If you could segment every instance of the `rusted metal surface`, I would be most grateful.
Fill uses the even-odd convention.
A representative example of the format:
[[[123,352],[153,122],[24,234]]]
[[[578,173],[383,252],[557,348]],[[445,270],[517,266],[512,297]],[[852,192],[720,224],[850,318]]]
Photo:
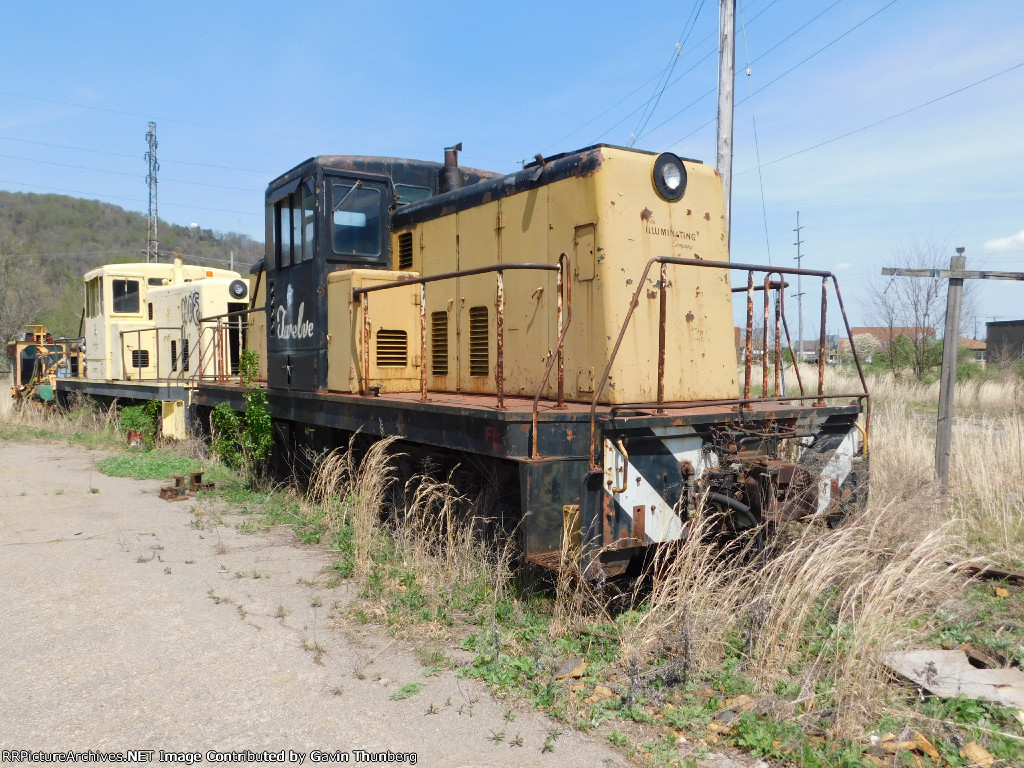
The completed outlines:
[[[566,252],[562,252],[559,257],[559,269],[556,275],[556,290],[558,338],[556,347],[557,363],[557,408],[564,408],[564,354],[563,341],[564,337],[563,322],[563,316],[566,306],[566,298],[564,294],[568,285],[569,294],[568,299],[569,311],[571,315],[571,282],[566,279],[568,274],[567,269],[569,262],[569,257]],[[546,369],[541,385],[541,392],[546,381],[548,373]]]
[[[800,370],[796,354],[793,347],[791,335],[789,330],[785,312],[785,291],[783,290],[779,293],[781,306],[781,317],[786,336],[788,348],[797,380],[799,392],[802,396],[804,392]]]
[[[503,272],[500,268],[497,273],[496,346],[497,351],[496,370],[497,410],[504,410],[504,289]]]
[[[820,406],[824,406],[824,381],[826,358],[827,328],[827,278],[822,278],[822,291],[821,304],[818,361],[818,394],[819,398],[815,405]]]
[[[647,509],[646,505],[637,505],[633,507],[633,523],[632,538],[634,546],[644,546],[646,542],[645,526]]]
[[[623,465],[621,470],[622,474],[621,487],[616,479],[614,483],[611,489],[611,494],[619,494],[625,492],[628,487],[628,470],[629,458],[627,450],[622,439],[616,440],[616,445],[623,458]]]
[[[781,338],[781,300],[780,296],[783,291],[777,290],[774,297],[775,317],[775,336],[774,351],[775,355],[774,368],[774,389],[773,394],[779,397],[781,389],[781,371],[782,361]]]
[[[361,303],[363,318],[363,378],[360,389],[361,394],[365,395],[369,394],[370,364],[370,351],[371,329],[368,302],[368,293],[361,294]]]
[[[559,334],[556,346],[556,351],[558,366],[558,396],[556,408],[561,410],[566,408],[563,391],[564,381],[563,356],[564,341],[572,320],[572,310],[571,281],[565,278],[571,273],[571,260],[567,252],[562,252],[559,257],[558,276],[558,304],[559,312],[558,316]],[[548,361],[537,392],[533,399],[532,414],[532,421],[531,458],[535,458],[537,454],[537,425],[540,399],[556,358],[552,356]],[[566,314],[564,326],[562,322],[562,312],[563,306]]]
[[[426,331],[426,285],[421,282],[420,287],[420,373],[421,397],[421,402],[427,402],[428,398],[427,389],[427,354]]]
[[[769,372],[768,368],[769,354],[769,341],[768,337],[770,328],[769,314],[770,312],[770,279],[771,273],[766,273],[764,278],[763,295],[763,317],[762,350],[762,387],[761,392],[762,396],[768,396],[768,392]]]
[[[353,288],[353,301],[368,293],[416,284],[423,284],[457,278],[502,271],[531,269],[549,271],[559,271],[559,265],[552,263],[527,262],[525,263],[508,263],[496,264],[483,267],[452,271],[423,277],[410,277],[390,282],[356,288]]]
[[[597,469],[596,423],[595,418],[597,403],[607,383],[610,373],[628,326],[638,304],[641,291],[645,289],[651,267],[656,263],[729,270],[738,269],[748,271],[747,300],[747,332],[743,398],[735,400],[715,401],[735,403],[740,409],[759,400],[750,398],[750,384],[751,374],[754,277],[754,271],[780,275],[805,275],[821,277],[823,281],[823,293],[819,364],[819,384],[816,407],[824,406],[824,350],[826,337],[827,281],[830,277],[835,283],[835,277],[831,272],[783,267],[778,267],[674,257],[654,257],[648,261],[634,292],[618,335],[591,403],[590,444],[591,468]],[[864,391],[854,396],[858,398],[867,396],[866,386]],[[844,323],[848,324],[843,310]],[[766,287],[772,286],[769,279]]]
[[[744,399],[749,399],[751,390],[752,361],[753,353],[752,339],[753,333],[753,308],[754,274],[752,270],[748,272],[745,340],[744,381]]]
[[[538,553],[534,553],[527,556],[527,561],[536,565],[552,570],[559,570],[562,559],[562,550],[555,550],[550,552]]]
[[[666,302],[667,268],[665,264],[661,264],[659,282],[659,335],[657,381],[657,402],[659,406],[658,413],[662,413],[661,405],[664,401],[664,385],[665,369],[667,309]]]

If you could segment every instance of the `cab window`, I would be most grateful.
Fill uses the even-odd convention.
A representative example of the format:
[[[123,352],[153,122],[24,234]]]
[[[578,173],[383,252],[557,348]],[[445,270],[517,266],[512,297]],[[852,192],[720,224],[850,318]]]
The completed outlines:
[[[138,280],[114,279],[111,282],[113,297],[113,313],[118,314],[134,314],[140,312],[140,293]]]
[[[277,268],[283,268],[313,259],[315,230],[315,200],[311,182],[307,180],[297,189],[274,203],[273,212],[274,230],[273,234]]]
[[[364,186],[359,182],[339,182],[332,183],[331,207],[332,245],[334,253],[340,255],[367,256],[378,256],[381,252],[381,197],[379,189]]]
[[[428,188],[397,183],[394,185],[397,205],[403,205],[421,201],[432,196],[432,191]]]
[[[97,277],[90,280],[86,283],[86,316],[91,318],[99,316],[103,313],[103,277]]]

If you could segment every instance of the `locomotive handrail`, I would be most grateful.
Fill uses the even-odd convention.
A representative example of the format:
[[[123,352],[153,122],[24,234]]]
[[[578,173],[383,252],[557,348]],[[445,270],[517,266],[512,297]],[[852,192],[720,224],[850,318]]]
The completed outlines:
[[[418,277],[408,277],[386,283],[352,289],[352,301],[360,299],[363,316],[363,377],[359,394],[369,395],[370,365],[370,333],[371,329],[368,298],[369,293],[412,285],[420,284],[420,311],[421,353],[420,365],[421,385],[421,402],[427,402],[426,351],[426,296],[425,285],[429,283],[482,274],[497,273],[496,349],[497,353],[495,376],[496,381],[497,409],[504,410],[504,297],[503,272],[507,270],[528,270],[557,271],[561,277],[564,270],[561,256],[558,264],[525,262],[504,263]],[[560,405],[564,383],[563,371],[560,366],[558,384]],[[559,353],[564,333],[559,338]],[[563,286],[567,281],[561,280]]]
[[[770,279],[772,274],[783,275],[804,275],[822,278],[821,324],[819,338],[817,407],[824,405],[824,377],[826,334],[827,280],[832,281],[854,360],[863,389],[863,396],[867,395],[866,379],[860,362],[836,277],[832,272],[788,267],[780,267],[676,257],[661,256],[652,258],[647,263],[632,298],[624,320],[590,407],[590,463],[593,470],[598,468],[596,457],[596,408],[630,321],[639,302],[640,293],[646,288],[649,272],[654,264],[661,264],[659,287],[660,292],[658,370],[658,399],[659,413],[664,412],[664,368],[666,313],[666,265],[690,266],[719,269],[748,271],[747,299],[744,398],[724,402],[735,402],[739,408],[758,401],[750,398],[750,379],[752,358],[753,295],[754,291],[753,272],[766,272],[764,287],[765,297],[765,324],[762,365],[763,379],[762,396],[767,394],[767,344]],[[792,346],[787,324],[784,323],[791,352]],[[801,396],[793,399],[806,399],[800,382]],[[777,349],[779,345],[778,327],[776,323]],[[794,357],[794,368],[798,368]]]
[[[559,336],[554,354],[550,356],[538,390],[533,401],[531,420],[531,458],[537,458],[537,424],[540,398],[549,377],[553,363],[557,357],[558,364],[557,409],[564,409],[564,381],[563,348],[565,338],[572,319],[571,288],[571,281],[565,278],[571,273],[571,260],[567,252],[562,252],[559,257],[559,270],[557,276],[557,323],[559,330]],[[567,314],[564,325],[562,315],[564,303]]]
[[[245,315],[257,312],[262,312],[266,310],[266,304],[262,307],[256,308],[249,308],[242,310],[237,310],[198,319],[200,324],[213,322],[219,319],[228,318]]]
[[[181,327],[173,326],[154,326],[152,327],[142,328],[126,331],[119,331],[119,335],[122,367],[122,379],[127,380],[127,366],[125,362],[125,343],[124,338],[126,334],[134,334],[137,338],[137,345],[141,351],[141,337],[142,333],[153,333],[155,338],[156,350],[156,360],[157,374],[153,376],[152,381],[159,381],[159,344],[156,335],[159,331],[174,330],[179,330]],[[147,380],[142,377],[142,370],[143,366],[137,366],[133,365],[132,368],[139,371],[139,381]]]

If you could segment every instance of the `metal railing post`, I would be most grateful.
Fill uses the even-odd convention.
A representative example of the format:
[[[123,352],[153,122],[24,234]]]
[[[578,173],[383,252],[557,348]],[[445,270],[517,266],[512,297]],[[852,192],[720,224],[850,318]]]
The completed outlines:
[[[659,277],[659,324],[657,378],[657,413],[664,413],[664,387],[666,344],[667,308],[666,292],[667,276],[667,267],[665,263],[661,263]]]
[[[503,334],[504,328],[504,290],[502,269],[497,271],[497,303],[496,326],[496,345],[497,349],[496,372],[497,410],[504,410],[504,338]]]
[[[420,283],[420,319],[421,341],[421,372],[420,376],[421,392],[421,402],[427,402],[427,352],[426,329],[426,283]]]

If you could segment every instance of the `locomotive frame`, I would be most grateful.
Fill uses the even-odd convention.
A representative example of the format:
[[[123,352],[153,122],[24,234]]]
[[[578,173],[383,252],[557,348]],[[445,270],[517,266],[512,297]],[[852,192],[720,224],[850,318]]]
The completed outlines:
[[[444,164],[389,158],[328,156],[310,159],[270,183],[267,193],[267,253],[250,277],[248,308],[207,315],[200,322],[220,329],[245,317],[246,346],[258,350],[280,457],[329,450],[357,431],[369,438],[398,436],[407,452],[446,463],[481,466],[506,489],[528,561],[557,568],[566,546],[581,554],[589,573],[619,574],[655,544],[685,537],[692,518],[712,507],[734,531],[769,521],[838,516],[865,503],[869,397],[854,347],[862,392],[824,394],[825,336],[830,285],[850,337],[837,279],[829,272],[729,262],[720,179],[712,168],[674,156],[600,145],[538,161],[507,177],[457,166],[457,147],[448,148]],[[784,392],[782,333],[792,354],[784,303],[785,278],[798,274],[822,279],[822,296],[817,388],[807,393],[797,371],[799,393]],[[241,411],[243,392],[229,368],[229,374],[186,381],[185,406],[199,416],[222,402]],[[746,339],[741,383],[734,339],[732,294],[746,293]],[[106,381],[91,390],[164,399],[154,384]],[[754,349],[755,295],[763,292],[763,343]],[[761,394],[753,394],[753,360],[762,358]],[[746,286],[731,287],[730,271],[746,272]]]

